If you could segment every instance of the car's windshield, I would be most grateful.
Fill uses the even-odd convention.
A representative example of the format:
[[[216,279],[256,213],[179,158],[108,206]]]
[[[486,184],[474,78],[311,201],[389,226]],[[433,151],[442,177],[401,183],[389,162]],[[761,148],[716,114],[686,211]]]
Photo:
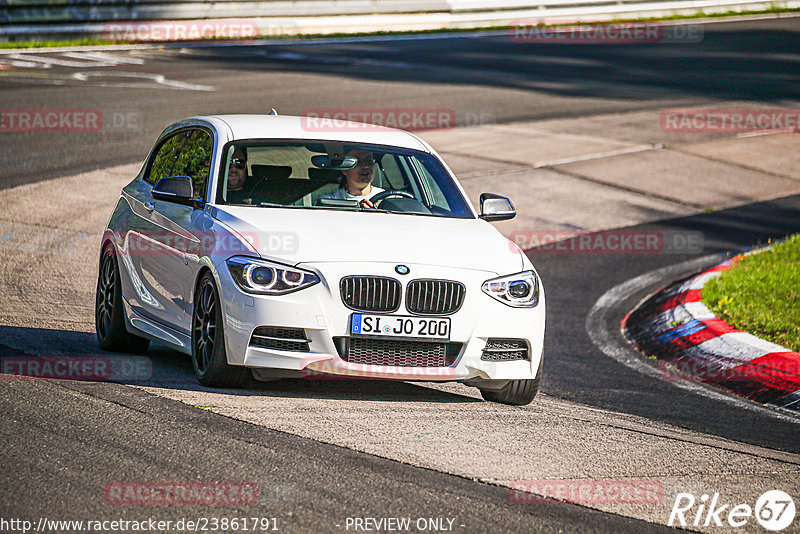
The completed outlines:
[[[459,218],[474,218],[466,199],[438,159],[426,152],[377,145],[322,141],[255,141],[230,142],[225,148],[216,199],[217,203],[258,207],[289,207],[376,211]]]

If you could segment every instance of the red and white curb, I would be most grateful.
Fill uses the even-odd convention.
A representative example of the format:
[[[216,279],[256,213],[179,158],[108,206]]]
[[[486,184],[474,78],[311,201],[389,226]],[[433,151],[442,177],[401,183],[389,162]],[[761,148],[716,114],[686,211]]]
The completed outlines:
[[[698,274],[678,281],[662,289],[647,299],[623,319],[622,328],[625,335],[639,350],[658,360],[662,377],[668,380],[698,380],[727,390],[752,400],[780,410],[800,415],[800,354],[737,329],[715,316],[702,302],[702,290],[707,282],[732,266],[739,257],[722,263]]]

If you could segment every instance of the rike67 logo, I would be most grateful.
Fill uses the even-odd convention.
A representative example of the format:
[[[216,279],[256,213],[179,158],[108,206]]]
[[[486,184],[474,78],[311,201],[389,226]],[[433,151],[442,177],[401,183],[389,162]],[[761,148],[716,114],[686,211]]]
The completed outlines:
[[[712,495],[704,494],[698,498],[690,493],[677,493],[667,524],[669,526],[692,527],[704,526],[729,527],[741,527],[747,525],[753,518],[763,528],[770,531],[782,531],[791,525],[796,515],[796,508],[793,499],[785,492],[778,490],[771,490],[762,494],[756,501],[754,507],[746,503],[735,504],[722,501],[718,492]]]

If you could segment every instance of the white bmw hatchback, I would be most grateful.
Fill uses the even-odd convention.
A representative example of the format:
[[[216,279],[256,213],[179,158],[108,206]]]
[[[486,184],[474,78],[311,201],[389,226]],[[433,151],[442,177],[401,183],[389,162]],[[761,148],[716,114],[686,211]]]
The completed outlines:
[[[495,194],[481,194],[480,213],[476,213],[453,174],[429,145],[409,132],[354,123],[338,123],[336,128],[317,128],[301,117],[233,115],[192,118],[172,125],[161,134],[137,176],[122,191],[102,239],[96,302],[96,332],[103,350],[144,352],[152,340],[191,355],[197,379],[205,386],[237,387],[253,377],[258,380],[311,376],[459,382],[478,387],[486,400],[519,405],[530,403],[538,389],[542,367],[546,296],[530,259],[487,222],[514,217],[511,201]]]

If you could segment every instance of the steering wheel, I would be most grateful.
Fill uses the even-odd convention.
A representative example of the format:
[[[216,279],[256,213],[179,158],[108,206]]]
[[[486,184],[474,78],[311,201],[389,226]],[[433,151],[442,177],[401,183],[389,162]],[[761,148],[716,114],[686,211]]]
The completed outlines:
[[[416,199],[413,194],[406,191],[398,190],[386,190],[388,191],[383,191],[371,197],[370,200],[377,208],[379,203],[388,198],[395,198],[399,197],[412,199]]]

